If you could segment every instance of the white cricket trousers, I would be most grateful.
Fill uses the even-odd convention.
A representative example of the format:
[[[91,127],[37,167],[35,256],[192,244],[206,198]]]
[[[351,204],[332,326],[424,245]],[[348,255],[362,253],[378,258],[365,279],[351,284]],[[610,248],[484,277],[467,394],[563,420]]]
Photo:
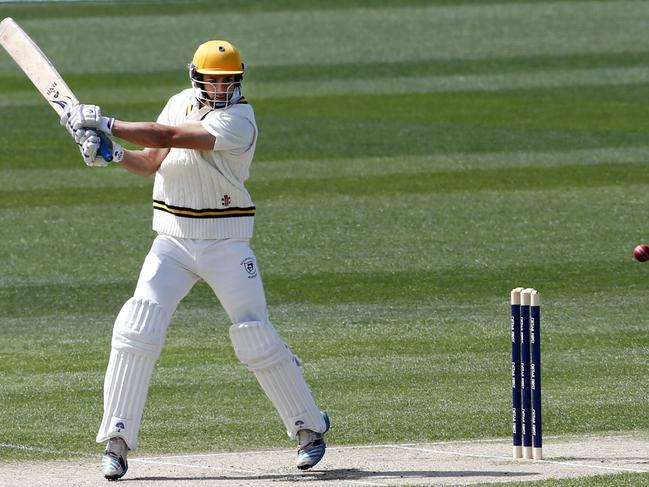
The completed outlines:
[[[124,306],[117,317],[113,331],[112,348],[104,383],[104,414],[97,439],[101,443],[112,437],[122,436],[131,450],[137,447],[140,423],[151,375],[163,344],[168,324],[179,303],[199,280],[203,279],[213,290],[233,324],[249,322],[269,323],[265,296],[255,257],[247,239],[199,240],[160,235],[153,242],[152,247],[143,264],[134,295]]]
[[[248,240],[236,239],[208,240],[179,238],[160,234],[153,242],[152,247],[143,264],[135,292],[133,297],[147,299],[160,304],[170,316],[174,313],[179,303],[197,282],[202,279],[212,288],[232,323],[267,320],[267,305],[262,282],[257,267],[256,259]]]

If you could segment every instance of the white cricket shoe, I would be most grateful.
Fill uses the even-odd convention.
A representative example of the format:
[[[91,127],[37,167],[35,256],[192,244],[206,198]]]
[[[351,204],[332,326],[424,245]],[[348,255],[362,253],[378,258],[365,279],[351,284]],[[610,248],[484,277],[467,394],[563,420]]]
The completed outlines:
[[[117,480],[124,476],[128,470],[127,453],[128,449],[124,440],[119,437],[114,437],[109,440],[107,444],[106,449],[101,461],[101,469],[103,474],[106,479],[112,481]]]
[[[324,433],[318,433],[307,429],[298,431],[297,435],[298,439],[298,447],[297,468],[301,470],[305,470],[317,465],[324,456],[326,449],[326,445],[324,439],[324,434],[330,429],[330,420],[328,414],[322,410],[322,413],[326,427]]]

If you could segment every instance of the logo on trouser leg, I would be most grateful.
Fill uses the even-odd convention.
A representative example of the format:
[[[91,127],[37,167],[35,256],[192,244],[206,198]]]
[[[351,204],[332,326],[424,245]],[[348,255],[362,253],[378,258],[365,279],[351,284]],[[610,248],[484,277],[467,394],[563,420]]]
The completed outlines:
[[[117,432],[121,432],[125,427],[124,423],[120,421],[115,424],[115,428],[117,429]]]
[[[257,272],[254,259],[250,258],[246,258],[240,263],[244,268],[248,275],[248,278],[253,278],[257,276]]]

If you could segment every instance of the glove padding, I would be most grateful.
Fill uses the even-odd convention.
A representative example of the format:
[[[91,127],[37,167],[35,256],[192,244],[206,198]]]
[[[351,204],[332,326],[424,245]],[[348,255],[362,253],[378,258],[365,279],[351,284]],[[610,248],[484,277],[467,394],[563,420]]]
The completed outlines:
[[[75,132],[75,141],[80,147],[89,139],[94,136],[99,136],[98,131],[91,129],[80,129]]]
[[[99,133],[94,130],[85,130],[80,139],[80,151],[85,164],[91,167],[106,167],[111,161],[119,162],[123,159],[124,151],[122,147],[103,133]],[[101,156],[98,157],[98,152],[102,142],[111,155],[110,161]]]
[[[96,167],[104,167],[108,165],[108,162],[101,157],[97,158],[97,153],[101,144],[101,140],[96,131],[90,130],[85,130],[83,137],[83,141],[79,144],[82,157],[87,166]]]
[[[106,117],[102,116],[100,107],[95,105],[88,105],[80,104],[74,106],[62,114],[60,121],[61,125],[64,126],[78,144],[80,136],[77,131],[84,129],[93,128],[98,130],[107,134],[111,134],[114,118]]]

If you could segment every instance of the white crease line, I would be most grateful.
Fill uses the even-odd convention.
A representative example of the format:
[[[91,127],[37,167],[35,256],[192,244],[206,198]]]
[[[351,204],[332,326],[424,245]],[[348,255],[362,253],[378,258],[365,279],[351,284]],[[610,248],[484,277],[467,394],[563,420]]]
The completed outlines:
[[[493,455],[475,454],[431,449],[410,447],[397,445],[393,445],[393,448],[398,449],[410,450],[424,452],[450,455],[455,456],[471,457],[491,459],[508,460],[514,460],[510,457]],[[637,469],[622,467],[613,467],[597,465],[583,464],[570,462],[547,460],[536,460],[529,464],[544,463],[560,465],[573,466],[584,468],[588,468],[608,470],[619,471],[625,471],[639,473],[648,473],[649,470]]]
[[[275,449],[273,450],[261,450],[222,452],[206,453],[188,454],[167,456],[147,457],[139,457],[140,460],[149,460],[183,458],[193,458],[216,457],[254,453],[258,453],[262,454],[267,453],[276,453],[280,454],[291,453],[295,450],[289,449]],[[337,446],[328,446],[326,450],[330,451],[345,450],[364,449],[387,448],[415,446],[417,443],[408,443],[410,444],[395,445],[391,444],[375,445],[359,445]],[[447,444],[447,443],[442,442],[434,444]],[[448,444],[453,444],[458,442],[449,442]],[[476,443],[474,441],[470,443]]]
[[[257,471],[245,470],[238,469],[225,467],[216,467],[204,465],[195,465],[161,461],[156,461],[144,459],[137,458],[133,458],[128,460],[132,463],[139,463],[161,465],[181,467],[187,468],[202,469],[214,470],[221,471],[226,471],[243,474],[257,474]]]

